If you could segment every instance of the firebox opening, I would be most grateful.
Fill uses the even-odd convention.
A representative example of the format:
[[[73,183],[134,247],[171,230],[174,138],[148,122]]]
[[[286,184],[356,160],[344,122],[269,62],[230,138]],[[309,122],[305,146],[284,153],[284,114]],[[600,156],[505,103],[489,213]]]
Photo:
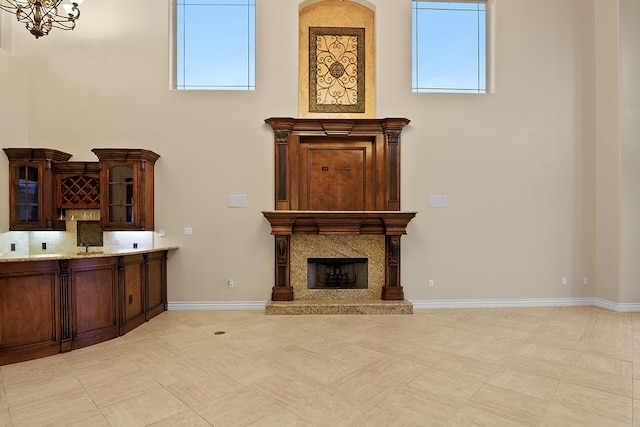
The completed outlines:
[[[368,258],[307,258],[307,289],[368,289]]]

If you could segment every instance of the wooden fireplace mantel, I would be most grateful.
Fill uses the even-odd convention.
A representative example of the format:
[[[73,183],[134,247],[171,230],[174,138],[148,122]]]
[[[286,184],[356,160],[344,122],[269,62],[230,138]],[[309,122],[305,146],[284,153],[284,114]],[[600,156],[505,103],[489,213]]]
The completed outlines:
[[[385,236],[385,284],[380,297],[384,300],[404,300],[404,295],[400,280],[400,239],[416,212],[404,212],[400,210],[400,144],[402,129],[411,122],[405,118],[362,119],[348,118],[309,118],[274,117],[264,120],[274,131],[275,177],[274,210],[261,212],[270,223],[275,240],[275,283],[272,293],[272,301],[290,301],[294,299],[290,278],[290,243],[292,234],[321,234],[347,235],[380,234]]]
[[[350,235],[367,234],[402,235],[406,233],[406,227],[418,212],[388,211],[311,211],[277,210],[262,212],[272,226],[272,234],[277,235],[306,234],[346,234]]]
[[[383,288],[381,298],[385,300],[404,300],[403,288],[400,283],[400,236],[406,234],[406,226],[415,216],[418,212],[386,211],[318,211],[278,210],[261,212],[270,223],[275,240],[275,277],[276,283],[272,291],[272,301],[290,301],[294,299],[293,289],[290,283],[290,254],[291,234],[325,234],[344,235],[381,234],[385,235],[385,284]]]

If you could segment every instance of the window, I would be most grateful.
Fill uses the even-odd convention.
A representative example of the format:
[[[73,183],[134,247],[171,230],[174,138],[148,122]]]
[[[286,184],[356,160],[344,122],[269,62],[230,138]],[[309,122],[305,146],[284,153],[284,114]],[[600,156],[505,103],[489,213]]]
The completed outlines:
[[[487,0],[467,1],[429,1],[413,0],[412,16],[413,20],[412,72],[412,92],[421,92],[487,93],[487,88],[487,42]]]
[[[255,0],[177,0],[176,7],[175,68],[175,88],[185,90],[195,89],[238,90],[255,90]]]

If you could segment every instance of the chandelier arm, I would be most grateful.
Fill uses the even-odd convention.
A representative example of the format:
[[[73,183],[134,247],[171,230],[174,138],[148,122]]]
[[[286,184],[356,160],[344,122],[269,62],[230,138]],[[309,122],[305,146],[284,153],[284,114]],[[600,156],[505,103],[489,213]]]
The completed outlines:
[[[0,9],[1,9],[10,13],[14,13],[15,14],[17,10],[22,6],[17,5],[19,4],[14,0],[6,0],[4,1],[0,0]]]
[[[18,21],[25,24],[25,27],[37,38],[48,34],[52,28],[56,28],[64,30],[73,30],[80,15],[80,10],[76,1],[70,0],[70,4],[65,5],[66,14],[59,14],[58,9],[63,0],[31,0],[27,3],[16,0],[0,0],[0,10],[15,14]]]

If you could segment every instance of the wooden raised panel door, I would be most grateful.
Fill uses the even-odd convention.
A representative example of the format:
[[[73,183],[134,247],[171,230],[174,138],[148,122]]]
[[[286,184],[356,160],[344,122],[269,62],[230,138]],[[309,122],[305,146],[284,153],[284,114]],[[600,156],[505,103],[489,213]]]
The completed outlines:
[[[321,210],[348,211],[365,210],[364,199],[365,184],[364,167],[364,150],[360,149],[309,149],[309,189],[308,194],[310,210]]]
[[[144,295],[143,291],[144,287],[144,263],[142,255],[135,255],[137,256],[125,257],[125,307],[126,318],[128,321],[136,316],[144,315]]]
[[[147,296],[146,321],[166,310],[167,297],[166,296],[166,263],[167,251],[157,252],[145,254],[146,264],[146,282]]]
[[[117,257],[106,257],[91,259],[75,259],[70,262],[70,275],[72,290],[72,348],[79,348],[119,336],[118,312],[119,314],[118,300]]]
[[[58,262],[54,261],[3,263],[0,273],[0,365],[57,354],[60,350],[60,309],[59,300],[60,288]]]
[[[332,140],[309,138],[300,144],[300,180],[299,197],[300,209],[307,210],[330,211],[362,211],[375,209],[375,159],[372,141],[364,140],[347,144],[337,138]]]

